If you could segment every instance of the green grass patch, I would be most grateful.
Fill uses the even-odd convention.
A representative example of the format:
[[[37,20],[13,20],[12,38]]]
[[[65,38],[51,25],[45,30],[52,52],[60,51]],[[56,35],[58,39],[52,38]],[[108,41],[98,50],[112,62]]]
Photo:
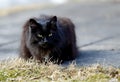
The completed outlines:
[[[65,67],[61,65],[51,64],[53,63],[48,63],[47,65],[38,63],[32,60],[28,61],[25,61],[21,59],[12,59],[10,60],[1,61],[0,64],[0,82],[108,82],[112,81],[116,82],[120,82],[120,70],[119,68],[109,67],[105,67],[98,65],[99,64],[83,67],[78,67],[78,66],[74,64],[70,64],[69,66]]]

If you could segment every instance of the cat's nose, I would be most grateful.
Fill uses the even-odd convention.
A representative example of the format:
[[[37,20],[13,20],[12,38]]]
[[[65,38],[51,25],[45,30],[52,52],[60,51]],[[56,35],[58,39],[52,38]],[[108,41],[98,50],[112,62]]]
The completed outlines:
[[[46,48],[48,44],[47,45],[48,42],[46,38],[44,38],[43,41],[42,47],[45,48]]]
[[[46,38],[44,38],[43,42],[46,43],[48,42]]]

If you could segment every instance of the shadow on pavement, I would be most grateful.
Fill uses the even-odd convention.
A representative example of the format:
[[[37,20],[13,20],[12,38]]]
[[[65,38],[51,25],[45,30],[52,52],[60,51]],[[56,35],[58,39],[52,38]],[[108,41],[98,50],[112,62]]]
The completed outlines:
[[[120,55],[120,51],[118,52],[114,51],[110,50],[112,51],[108,50],[82,50],[84,51],[79,51],[79,55],[78,56],[75,60],[76,61],[72,61],[66,62],[62,65],[68,65],[72,62],[74,62],[79,66],[88,66],[94,64],[99,64],[105,66],[111,66],[120,67],[120,61],[116,61],[119,60],[120,60],[119,53]]]

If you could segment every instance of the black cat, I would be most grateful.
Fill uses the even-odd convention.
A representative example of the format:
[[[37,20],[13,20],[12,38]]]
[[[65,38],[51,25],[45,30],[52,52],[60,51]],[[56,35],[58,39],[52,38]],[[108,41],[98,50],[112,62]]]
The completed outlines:
[[[77,53],[76,42],[75,29],[74,25],[71,21],[70,19],[66,18],[62,18],[54,16],[49,16],[43,15],[38,18],[32,18],[27,21],[24,26],[23,29],[22,37],[21,46],[20,56],[25,59],[33,58],[42,62],[43,61],[53,61],[59,63],[68,60],[72,60],[76,57]]]

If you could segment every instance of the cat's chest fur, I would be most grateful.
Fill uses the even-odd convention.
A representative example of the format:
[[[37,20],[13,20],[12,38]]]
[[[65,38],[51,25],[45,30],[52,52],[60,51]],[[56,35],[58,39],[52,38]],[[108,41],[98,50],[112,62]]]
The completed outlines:
[[[27,42],[27,46],[30,52],[34,59],[41,60],[43,60],[48,61],[50,56],[49,56],[51,52],[50,50],[46,50],[39,47],[35,45],[31,45],[31,43],[29,42]]]

